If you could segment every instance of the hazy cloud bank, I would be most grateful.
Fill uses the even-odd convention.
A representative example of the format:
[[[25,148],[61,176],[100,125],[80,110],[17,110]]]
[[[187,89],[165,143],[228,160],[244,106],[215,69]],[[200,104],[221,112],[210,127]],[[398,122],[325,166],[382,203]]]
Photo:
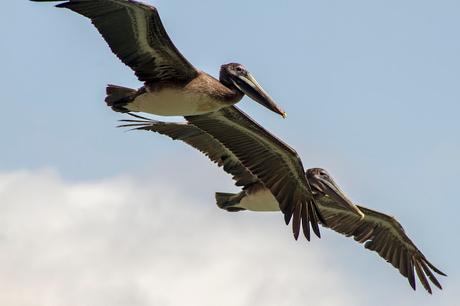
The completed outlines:
[[[51,172],[17,172],[0,175],[0,304],[13,306],[26,305],[223,305],[293,305],[307,299],[318,305],[346,305],[351,297],[340,289],[341,276],[327,269],[327,264],[320,256],[321,248],[289,253],[285,251],[294,244],[279,227],[273,227],[270,220],[248,220],[240,215],[233,218],[209,205],[209,210],[195,200],[181,195],[173,186],[154,182],[141,183],[127,178],[118,178],[88,183],[65,183]],[[328,295],[327,290],[339,290],[335,296]],[[298,268],[306,270],[300,274]]]

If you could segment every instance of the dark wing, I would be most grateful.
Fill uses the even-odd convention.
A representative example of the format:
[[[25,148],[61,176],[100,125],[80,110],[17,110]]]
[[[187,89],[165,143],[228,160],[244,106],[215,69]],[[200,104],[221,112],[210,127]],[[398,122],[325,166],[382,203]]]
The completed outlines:
[[[181,123],[163,122],[149,119],[134,115],[136,117],[144,119],[145,120],[121,120],[130,123],[119,126],[122,127],[132,127],[137,130],[145,130],[159,133],[170,137],[175,140],[180,140],[188,144],[206,155],[212,161],[216,163],[219,167],[223,167],[224,171],[232,175],[237,186],[244,186],[244,189],[251,186],[255,183],[259,183],[258,179],[242,165],[232,152],[227,149],[218,141],[210,135],[192,124],[186,123]]]
[[[203,115],[185,117],[189,122],[210,134],[235,155],[239,161],[257,177],[272,193],[280,204],[280,209],[284,214],[287,225],[294,215],[292,225],[295,239],[297,239],[302,225],[304,234],[309,241],[310,237],[310,225],[318,237],[320,237],[318,223],[323,221],[313,199],[312,193],[305,176],[304,169],[300,159],[295,151],[283,142],[267,131],[248,116],[232,105],[216,112]]]
[[[416,289],[414,270],[424,288],[431,294],[432,292],[430,285],[427,278],[438,288],[442,289],[441,285],[434,275],[433,271],[441,275],[445,276],[445,274],[431,264],[405,233],[403,227],[392,217],[387,215],[364,207],[357,206],[365,215],[363,219],[349,211],[343,208],[328,197],[322,197],[316,199],[318,207],[326,221],[327,226],[337,232],[353,238],[360,243],[364,243],[364,247],[377,253],[388,262],[398,269],[403,276],[407,278],[412,288]]]
[[[70,0],[63,3],[58,4],[57,7],[67,8],[89,18],[104,38],[113,52],[124,63],[134,70],[139,80],[149,83],[167,80],[174,80],[186,82],[197,76],[198,72],[180,53],[169,38],[163,26],[159,15],[155,7],[144,4],[131,0]],[[38,2],[60,1],[58,0],[31,0]]]

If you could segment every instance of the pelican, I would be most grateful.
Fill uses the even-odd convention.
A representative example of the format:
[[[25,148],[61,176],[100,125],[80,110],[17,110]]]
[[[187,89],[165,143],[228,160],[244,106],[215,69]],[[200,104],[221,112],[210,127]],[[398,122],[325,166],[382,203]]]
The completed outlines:
[[[145,84],[139,90],[113,85],[107,85],[105,102],[114,110],[120,112],[142,112],[165,116],[174,116],[197,115],[215,111],[232,105],[240,101],[246,95],[284,118],[286,114],[259,84],[247,69],[243,65],[236,63],[230,63],[221,66],[218,80],[208,74],[197,69],[179,52],[170,39],[163,26],[159,15],[155,7],[131,0],[67,0],[30,0],[36,2],[60,2],[56,7],[69,9],[89,18],[117,57],[134,71],[139,80]]]
[[[196,134],[199,130],[202,135],[205,131],[209,136],[205,141],[201,138],[197,139],[198,143],[189,143],[207,154],[216,154],[211,150],[222,147],[221,153],[212,160],[224,166],[224,170],[232,174],[237,181],[237,185],[250,187],[255,183],[260,183],[264,185],[264,194],[268,193],[276,198],[276,208],[284,214],[284,220],[287,225],[292,221],[292,228],[295,239],[299,236],[301,226],[306,239],[310,240],[310,227],[316,235],[320,237],[319,224],[325,222],[313,198],[312,188],[306,178],[302,163],[296,151],[270,133],[233,105],[219,111],[203,115],[185,117],[189,123],[181,125],[187,127],[180,131]],[[348,209],[361,218],[363,214],[343,193],[337,186],[324,181],[324,192],[335,198],[344,208]],[[128,126],[145,129],[153,124],[149,121],[128,120]],[[235,160],[244,165],[234,169]],[[153,126],[171,126],[166,123],[159,123]],[[178,139],[184,139],[183,135],[175,135]],[[230,156],[234,156],[232,159],[226,160]],[[243,174],[242,169],[248,169]],[[251,178],[250,182],[246,178]],[[219,133],[218,129],[222,129]]]
[[[120,126],[141,130],[151,131],[165,135],[175,140],[180,140],[197,149],[232,176],[237,186],[242,186],[242,191],[238,194],[217,192],[215,195],[217,206],[230,212],[246,210],[253,211],[281,211],[288,216],[294,214],[293,227],[294,239],[298,238],[301,224],[305,237],[310,240],[310,225],[319,238],[318,224],[352,238],[367,249],[377,252],[380,256],[395,267],[408,281],[412,288],[416,290],[415,273],[426,292],[432,293],[430,282],[440,289],[442,287],[433,272],[445,276],[447,275],[431,264],[406,234],[400,223],[394,218],[385,214],[353,203],[338,186],[325,169],[313,168],[300,173],[301,161],[292,149],[260,126],[236,107],[230,107],[213,114],[203,115],[198,118],[188,117],[187,123],[166,123],[137,116],[140,120],[121,120],[129,122]],[[311,192],[313,205],[300,205],[299,184],[300,179],[293,174],[301,175]],[[223,137],[219,131],[226,125],[228,137]],[[286,202],[285,197],[290,194],[290,201]]]

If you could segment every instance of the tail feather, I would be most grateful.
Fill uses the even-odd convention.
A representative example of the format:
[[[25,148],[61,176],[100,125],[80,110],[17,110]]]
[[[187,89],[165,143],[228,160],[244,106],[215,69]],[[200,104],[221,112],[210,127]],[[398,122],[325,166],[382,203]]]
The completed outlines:
[[[215,195],[216,203],[219,208],[232,212],[240,211],[245,209],[240,207],[236,207],[240,202],[241,198],[241,194],[226,193],[216,192]]]
[[[126,105],[133,100],[136,96],[137,90],[120,86],[114,85],[108,85],[106,89],[106,95],[105,101],[114,111],[121,112],[128,112],[128,109],[125,108]]]

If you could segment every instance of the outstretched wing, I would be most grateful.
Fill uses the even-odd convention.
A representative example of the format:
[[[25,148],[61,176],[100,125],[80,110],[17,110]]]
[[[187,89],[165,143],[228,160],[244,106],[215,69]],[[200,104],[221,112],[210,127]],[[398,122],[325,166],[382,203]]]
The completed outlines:
[[[186,82],[194,78],[199,73],[181,54],[171,41],[164,28],[159,15],[155,7],[131,0],[70,0],[57,5],[56,7],[67,8],[89,18],[106,41],[113,52],[120,60],[134,70],[139,80],[149,83],[167,80]],[[37,2],[55,2],[63,0],[31,0]]]
[[[122,127],[131,127],[137,130],[145,130],[154,132],[168,136],[174,140],[180,140],[200,151],[220,167],[223,167],[224,171],[232,175],[236,185],[241,186],[245,189],[260,181],[252,173],[245,168],[232,152],[223,146],[220,142],[204,131],[189,123],[179,123],[158,121],[131,114],[133,116],[144,120],[120,120],[127,123],[119,126]]]
[[[353,238],[360,243],[364,243],[364,247],[377,253],[388,262],[398,269],[403,276],[407,278],[414,291],[416,287],[415,280],[415,272],[423,286],[431,295],[432,291],[427,278],[437,287],[443,289],[433,273],[433,271],[441,275],[445,276],[445,274],[431,264],[406,234],[402,226],[392,217],[382,213],[360,206],[357,207],[366,215],[363,219],[342,207],[329,197],[323,197],[315,199],[318,207],[326,221],[327,227],[337,232]]]
[[[306,179],[302,163],[296,152],[286,144],[270,133],[236,107],[230,106],[209,114],[185,117],[189,122],[210,134],[221,143],[236,156],[238,160],[270,190],[280,204],[280,209],[284,214],[287,225],[293,216],[292,224],[294,236],[297,240],[302,225],[304,234],[309,241],[310,237],[310,225],[318,237],[320,237],[318,223],[323,221],[314,201],[310,187]]]

